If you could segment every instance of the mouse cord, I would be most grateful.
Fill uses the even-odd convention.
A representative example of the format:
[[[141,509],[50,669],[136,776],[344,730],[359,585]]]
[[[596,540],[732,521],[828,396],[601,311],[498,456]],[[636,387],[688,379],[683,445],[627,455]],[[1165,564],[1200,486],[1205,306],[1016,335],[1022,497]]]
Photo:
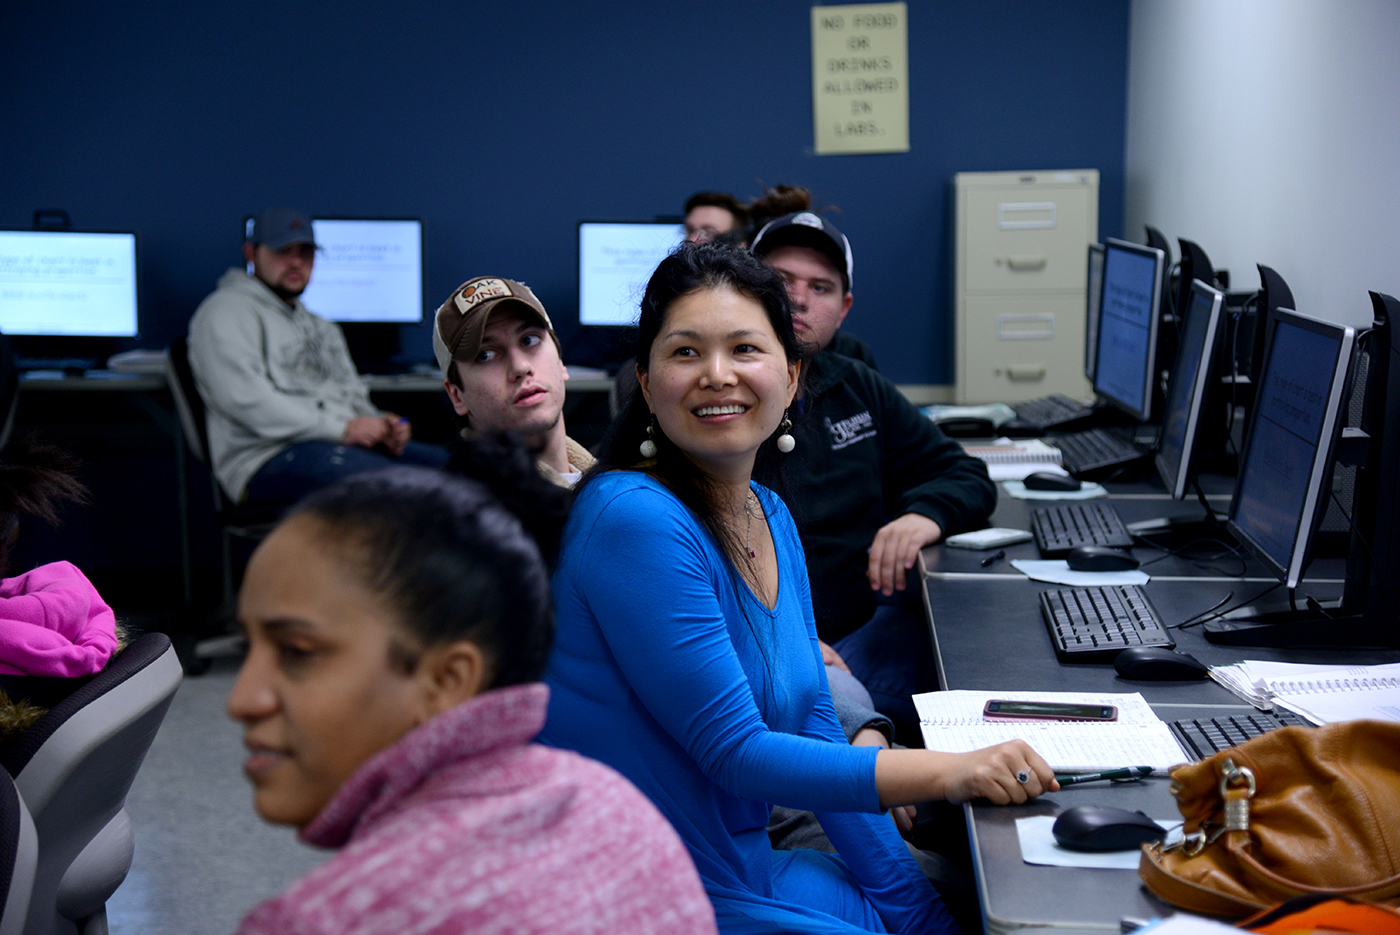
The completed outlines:
[[[1233,591],[1211,608],[1186,619],[1180,623],[1166,627],[1169,629],[1183,629],[1187,627],[1201,625],[1254,602],[1282,586],[1283,581],[1276,581],[1257,594],[1225,609],[1218,609],[1233,597]]]

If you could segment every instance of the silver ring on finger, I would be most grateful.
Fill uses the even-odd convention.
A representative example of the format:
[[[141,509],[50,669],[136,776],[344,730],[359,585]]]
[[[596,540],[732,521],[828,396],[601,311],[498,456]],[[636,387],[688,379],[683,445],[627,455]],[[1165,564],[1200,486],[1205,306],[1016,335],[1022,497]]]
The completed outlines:
[[[1019,783],[1023,784],[1028,783],[1031,773],[1029,769],[1023,769],[1015,774]]]

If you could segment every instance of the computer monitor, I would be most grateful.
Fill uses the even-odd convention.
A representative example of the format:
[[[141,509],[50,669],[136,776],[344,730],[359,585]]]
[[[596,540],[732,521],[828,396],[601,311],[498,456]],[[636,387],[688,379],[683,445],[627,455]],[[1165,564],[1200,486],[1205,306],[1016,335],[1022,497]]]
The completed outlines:
[[[1314,532],[1327,503],[1335,451],[1343,421],[1343,410],[1356,331],[1350,327],[1316,319],[1282,308],[1275,313],[1250,428],[1242,453],[1236,487],[1226,524],[1232,534],[1280,578],[1288,589],[1296,588],[1310,560]]]
[[[1218,380],[1222,327],[1223,293],[1198,280],[1193,283],[1184,311],[1177,357],[1171,373],[1155,461],[1158,472],[1168,493],[1175,499],[1182,499],[1196,475],[1205,447],[1205,436],[1212,414],[1206,408],[1213,383]]]
[[[659,263],[684,240],[684,226],[679,220],[656,220],[652,221],[579,221],[578,226],[579,321],[581,325],[622,327],[634,325],[638,318],[640,301],[647,282]]]
[[[414,218],[314,217],[311,222],[318,250],[311,280],[300,298],[307,308],[321,317],[341,323],[415,324],[421,322],[424,314],[422,220]],[[245,238],[251,231],[252,217],[245,220]]]
[[[1234,611],[1203,628],[1210,642],[1238,646],[1353,648],[1400,647],[1400,463],[1400,336],[1395,327],[1400,301],[1372,291],[1374,325],[1356,337],[1348,373],[1331,377],[1328,397],[1312,420],[1313,400],[1306,397],[1302,406],[1290,401],[1295,395],[1315,393],[1327,380],[1328,365],[1315,355],[1300,366],[1296,356],[1322,349],[1342,360],[1347,328],[1317,323],[1285,310],[1274,311],[1263,361],[1260,401],[1244,452],[1234,513],[1244,512],[1247,525],[1262,531],[1244,543],[1292,587],[1297,578],[1291,572],[1299,555],[1305,568],[1310,542],[1322,511],[1317,504],[1324,496],[1339,500],[1327,472],[1328,461],[1356,467],[1354,489],[1342,504],[1349,516],[1350,540],[1341,599],[1297,601],[1292,591],[1285,606],[1254,605]],[[1261,414],[1280,413],[1297,427],[1300,422],[1324,441],[1333,430],[1333,451],[1311,459],[1306,485],[1279,470],[1307,460],[1297,441],[1270,444],[1278,429],[1255,429]],[[1304,489],[1303,508],[1291,516],[1283,505],[1258,506],[1257,497],[1241,503],[1240,494],[1246,472],[1262,472],[1265,494],[1270,475],[1284,477],[1294,499]],[[1361,415],[1356,426],[1328,428],[1328,418],[1340,425],[1342,408]],[[1280,363],[1278,350],[1292,344],[1291,358]],[[1287,405],[1302,411],[1304,417],[1278,405],[1281,388]],[[1298,328],[1312,329],[1299,341]],[[1281,371],[1288,378],[1280,382],[1275,375]],[[1290,564],[1280,571],[1282,558]]]
[[[1162,250],[1110,238],[1106,241],[1093,387],[1096,395],[1140,422],[1150,422],[1153,415],[1154,382],[1165,255]]]
[[[1086,290],[1086,309],[1085,376],[1092,384],[1095,374],[1097,346],[1097,339],[1103,279],[1104,256],[1105,250],[1101,244],[1089,244],[1087,252]]]
[[[0,230],[0,334],[70,338],[130,338],[139,337],[137,235],[131,232],[83,232],[67,230]]]

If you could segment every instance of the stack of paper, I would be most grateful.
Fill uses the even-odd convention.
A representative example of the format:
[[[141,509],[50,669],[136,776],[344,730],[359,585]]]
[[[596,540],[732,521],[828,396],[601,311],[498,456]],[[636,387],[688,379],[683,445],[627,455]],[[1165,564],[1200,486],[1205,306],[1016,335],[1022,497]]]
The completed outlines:
[[[956,690],[914,695],[926,748],[946,752],[968,752],[1015,739],[1025,740],[1057,771],[1089,771],[1148,765],[1161,774],[1188,760],[1166,724],[1152,711],[1140,693],[998,692]],[[1115,722],[1027,721],[985,720],[982,715],[984,704],[990,699],[1003,699],[1116,705],[1120,714]]]
[[[1373,718],[1400,721],[1400,664],[1343,667],[1247,660],[1234,665],[1211,667],[1211,678],[1257,707],[1266,710],[1275,706],[1292,710],[1315,725],[1362,718]]]

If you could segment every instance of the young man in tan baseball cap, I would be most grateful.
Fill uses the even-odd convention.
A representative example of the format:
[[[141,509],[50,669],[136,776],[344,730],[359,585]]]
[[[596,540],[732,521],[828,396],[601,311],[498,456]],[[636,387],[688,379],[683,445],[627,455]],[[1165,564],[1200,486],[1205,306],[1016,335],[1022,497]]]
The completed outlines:
[[[463,418],[467,430],[482,432],[514,432],[536,448],[539,470],[554,482],[571,486],[594,461],[586,448],[567,437],[562,413],[568,372],[562,362],[558,339],[544,306],[526,285],[499,277],[476,277],[459,286],[436,312],[433,339],[434,352],[445,379],[443,383],[456,413]]]

